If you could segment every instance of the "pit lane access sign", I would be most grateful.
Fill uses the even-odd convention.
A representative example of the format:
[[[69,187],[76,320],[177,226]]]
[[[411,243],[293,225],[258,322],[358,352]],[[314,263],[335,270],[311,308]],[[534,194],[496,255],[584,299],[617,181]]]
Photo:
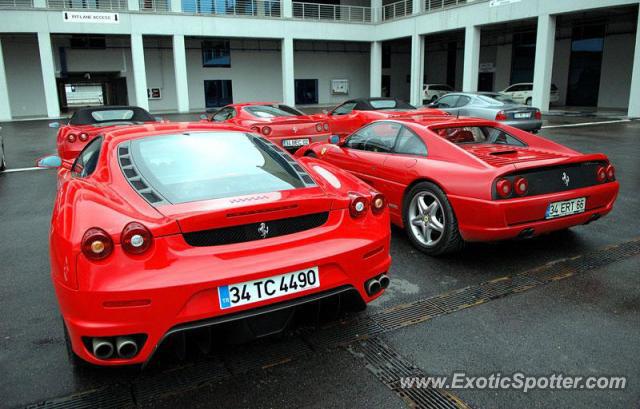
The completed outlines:
[[[87,23],[110,24],[119,24],[120,20],[119,13],[103,12],[91,12],[69,11],[63,11],[63,21],[71,23]]]

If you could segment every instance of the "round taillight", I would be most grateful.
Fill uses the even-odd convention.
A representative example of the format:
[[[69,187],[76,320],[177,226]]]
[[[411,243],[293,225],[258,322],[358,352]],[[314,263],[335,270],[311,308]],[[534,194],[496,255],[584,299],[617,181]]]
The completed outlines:
[[[599,166],[597,169],[596,178],[597,176],[597,181],[601,183],[606,181],[607,175],[606,168],[603,166]]]
[[[88,134],[83,132],[79,134],[78,139],[83,142],[85,142],[87,141],[89,137]]]
[[[506,198],[510,196],[512,191],[512,182],[507,179],[499,179],[496,184],[496,188],[498,195],[502,197],[502,198]]]
[[[108,233],[99,228],[90,228],[85,233],[83,237],[81,246],[83,254],[89,259],[94,260],[102,260],[109,256],[113,250],[113,242]]]
[[[266,136],[270,134],[271,134],[271,128],[267,126],[264,126],[261,130],[262,134]]]
[[[349,208],[350,214],[353,218],[357,218],[362,216],[366,213],[368,206],[368,201],[366,197],[358,195],[351,195],[351,200]]]
[[[328,123],[324,123],[323,126],[324,131],[329,131],[329,125]]]
[[[386,207],[386,199],[384,195],[380,193],[377,193],[373,195],[373,197],[371,203],[372,212],[375,214],[379,214],[383,212],[385,207]]]
[[[315,127],[317,132],[322,132],[323,128],[322,124],[321,123],[317,123]]]
[[[613,165],[609,164],[606,169],[606,174],[607,178],[609,181],[613,181],[615,178],[615,169]]]
[[[496,115],[495,120],[498,121],[503,121],[507,120],[507,117],[504,111],[499,111]]]
[[[141,254],[147,251],[151,246],[153,238],[149,230],[143,225],[137,222],[131,222],[124,227],[121,236],[121,243],[123,250],[130,254]]]
[[[70,143],[74,143],[76,140],[76,135],[72,133],[71,133],[67,135],[67,141]]]
[[[528,182],[526,178],[522,177],[518,177],[515,181],[513,185],[513,189],[515,193],[521,196],[526,194],[528,190]]]

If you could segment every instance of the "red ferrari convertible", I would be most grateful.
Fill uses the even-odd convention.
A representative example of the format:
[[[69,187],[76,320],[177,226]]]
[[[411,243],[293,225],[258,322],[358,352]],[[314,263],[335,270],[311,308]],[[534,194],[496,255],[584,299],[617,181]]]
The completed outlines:
[[[333,135],[337,135],[342,139],[364,125],[376,120],[405,117],[416,115],[448,116],[449,114],[441,110],[430,108],[417,108],[401,100],[390,98],[360,98],[347,101],[338,106],[331,111],[324,114],[318,114],[313,117],[327,122]]]
[[[59,128],[57,135],[57,146],[58,156],[63,159],[73,160],[86,145],[90,141],[96,136],[116,127],[127,126],[138,124],[158,122],[158,120],[145,110],[141,108],[133,106],[102,106],[98,107],[82,108],[75,111],[67,124],[62,126],[58,122],[54,122],[48,125],[53,128]]]
[[[329,125],[324,121],[320,121],[314,116],[307,115],[296,109],[289,106],[272,102],[249,102],[251,103],[234,104],[223,107],[212,115],[210,121],[228,123],[248,128],[264,136],[280,146],[290,151],[294,151],[313,142],[328,141],[330,136]]]
[[[269,141],[240,127],[205,123],[169,123],[109,130],[89,143],[72,164],[53,156],[40,160],[41,167],[59,167],[61,181],[53,211],[50,238],[51,274],[64,321],[71,357],[102,365],[145,363],[163,340],[192,330],[199,332],[224,324],[224,329],[235,322],[257,338],[283,330],[297,307],[320,301],[355,299],[359,307],[380,296],[389,283],[389,216],[384,196],[351,175],[327,163],[309,158],[295,159]]]
[[[392,223],[404,227],[413,245],[428,254],[437,255],[459,250],[465,241],[488,241],[516,238],[524,238],[591,222],[609,213],[617,196],[619,185],[615,178],[615,169],[604,154],[583,154],[530,133],[489,120],[429,117],[418,120],[387,120],[375,122],[356,131],[343,142],[316,144],[299,151],[297,155],[315,156],[355,174],[388,197]]]

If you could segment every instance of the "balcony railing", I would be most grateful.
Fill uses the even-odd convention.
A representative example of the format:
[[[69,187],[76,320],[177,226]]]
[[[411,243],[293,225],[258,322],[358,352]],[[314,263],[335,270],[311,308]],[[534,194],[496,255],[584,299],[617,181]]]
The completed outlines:
[[[372,20],[372,9],[369,7],[358,6],[338,5],[325,4],[302,2],[293,2],[293,17],[298,19],[309,20],[322,20],[346,22],[370,23]]]
[[[427,12],[440,11],[446,8],[466,4],[468,0],[424,0],[425,11]]]
[[[145,12],[166,12],[170,11],[170,5],[168,0],[139,0],[139,10]]]
[[[54,9],[74,9],[103,10],[128,10],[127,0],[47,0],[47,7]]]
[[[382,8],[382,15],[381,17],[383,21],[390,20],[409,15],[411,15],[413,11],[412,9],[413,5],[412,0],[402,0],[396,2],[385,5]]]
[[[207,15],[253,16],[258,17],[271,17],[276,18],[281,16],[281,8],[279,0],[189,0],[183,0],[182,5],[182,11],[186,13],[191,13]]]
[[[11,8],[30,8],[34,7],[33,2],[32,0],[0,0],[0,9]]]

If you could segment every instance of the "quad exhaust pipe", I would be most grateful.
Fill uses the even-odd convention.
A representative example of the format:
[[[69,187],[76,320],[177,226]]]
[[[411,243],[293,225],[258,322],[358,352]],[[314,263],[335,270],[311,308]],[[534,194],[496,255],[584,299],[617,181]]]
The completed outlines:
[[[382,275],[372,278],[365,282],[365,290],[369,296],[375,295],[382,290],[387,288],[390,283],[389,277],[385,274],[380,274]]]
[[[137,354],[138,350],[137,344],[133,338],[129,337],[117,337],[116,340],[116,347],[117,353],[120,358],[129,359],[133,357]]]
[[[108,359],[112,357],[114,351],[114,347],[111,341],[107,339],[103,338],[93,338],[92,343],[92,349],[93,355],[100,359]]]

